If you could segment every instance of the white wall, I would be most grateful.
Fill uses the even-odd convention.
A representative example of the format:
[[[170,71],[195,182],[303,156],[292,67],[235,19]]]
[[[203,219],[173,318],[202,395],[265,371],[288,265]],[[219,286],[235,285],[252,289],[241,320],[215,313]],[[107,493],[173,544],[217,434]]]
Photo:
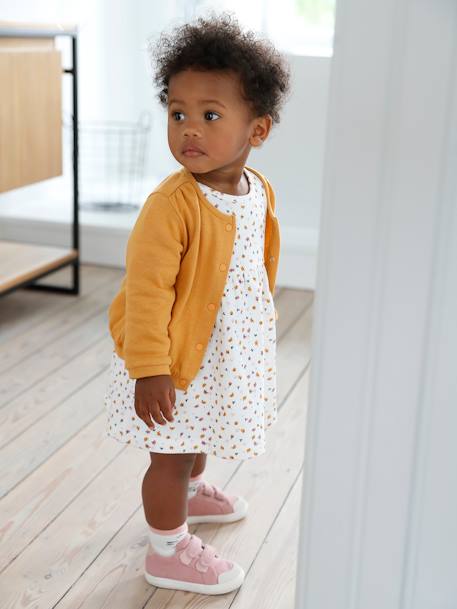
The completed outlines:
[[[457,169],[457,5],[454,0],[339,0],[337,11],[335,47],[331,78],[319,260],[314,317],[310,397],[306,431],[300,547],[297,580],[297,609],[453,609],[457,607],[457,407]]]
[[[327,107],[329,75],[331,60],[326,57],[287,56],[291,65],[293,93],[285,108],[280,124],[273,129],[270,138],[261,149],[254,149],[249,161],[266,174],[277,191],[282,223],[288,226],[318,230],[319,223]]]

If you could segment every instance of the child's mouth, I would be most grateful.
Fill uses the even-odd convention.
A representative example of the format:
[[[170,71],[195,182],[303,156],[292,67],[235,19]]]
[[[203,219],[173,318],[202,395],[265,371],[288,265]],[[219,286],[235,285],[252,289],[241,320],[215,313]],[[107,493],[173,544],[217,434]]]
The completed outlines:
[[[183,152],[184,155],[190,157],[195,157],[202,156],[204,153],[194,150],[187,150]]]
[[[196,157],[201,156],[205,154],[199,147],[191,145],[188,144],[188,145],[183,148],[182,152],[184,156],[191,157]]]

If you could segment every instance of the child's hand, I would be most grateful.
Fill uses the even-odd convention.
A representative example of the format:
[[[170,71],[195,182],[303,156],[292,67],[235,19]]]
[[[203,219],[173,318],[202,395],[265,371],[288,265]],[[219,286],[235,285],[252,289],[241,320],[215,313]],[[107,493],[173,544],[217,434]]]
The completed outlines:
[[[155,376],[141,378],[136,380],[135,387],[135,410],[138,416],[145,422],[148,427],[154,429],[155,426],[152,420],[162,425],[166,424],[167,420],[171,422],[174,420],[172,413],[176,398],[174,386],[170,375],[159,375]]]

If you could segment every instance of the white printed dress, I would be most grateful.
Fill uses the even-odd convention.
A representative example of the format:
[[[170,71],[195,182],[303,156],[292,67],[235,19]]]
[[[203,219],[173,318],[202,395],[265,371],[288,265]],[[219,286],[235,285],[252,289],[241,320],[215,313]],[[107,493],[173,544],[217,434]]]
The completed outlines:
[[[171,453],[203,452],[223,458],[242,460],[257,456],[265,452],[266,443],[265,432],[277,419],[276,388],[276,327],[275,310],[263,257],[266,214],[266,196],[261,179],[245,168],[249,184],[249,194],[237,196],[222,193],[200,183],[200,187],[209,202],[224,213],[236,213],[236,238],[223,295],[209,342],[198,373],[185,391],[177,388],[173,422],[150,429],[136,414],[134,407],[135,380],[129,378],[122,359],[113,350],[109,383],[105,396],[108,435],[118,440],[152,452]]]

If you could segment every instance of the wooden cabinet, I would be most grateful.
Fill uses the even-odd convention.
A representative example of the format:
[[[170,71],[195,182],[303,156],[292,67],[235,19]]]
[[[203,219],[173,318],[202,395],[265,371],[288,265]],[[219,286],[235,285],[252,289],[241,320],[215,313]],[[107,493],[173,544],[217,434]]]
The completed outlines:
[[[79,294],[79,256],[77,90],[77,29],[73,27],[64,28],[60,25],[45,25],[21,24],[0,22],[0,193],[58,176],[62,174],[62,77],[67,74],[72,77],[73,93],[73,206],[72,248],[58,248],[28,244],[0,241],[0,297],[19,287],[24,287],[75,294]],[[73,284],[71,288],[35,284],[36,280],[68,264],[73,265]],[[55,36],[67,36],[71,39],[73,65],[65,70],[62,65],[61,53],[55,46]]]
[[[0,192],[6,191],[63,174],[62,173],[62,154],[61,99],[62,77],[61,53],[52,46],[21,44],[21,39],[3,39],[0,51]]]

